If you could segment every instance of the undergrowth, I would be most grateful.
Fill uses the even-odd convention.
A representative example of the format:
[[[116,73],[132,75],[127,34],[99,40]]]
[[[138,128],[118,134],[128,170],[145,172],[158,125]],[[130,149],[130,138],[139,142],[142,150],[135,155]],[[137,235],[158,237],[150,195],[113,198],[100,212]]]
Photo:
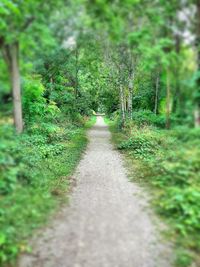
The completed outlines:
[[[75,125],[69,122],[63,122],[57,125],[48,122],[44,122],[31,125],[26,132],[20,136],[16,136],[11,125],[3,125],[0,130],[0,134],[3,138],[0,147],[0,244],[0,266],[4,266],[8,263],[15,267],[16,258],[20,252],[27,251],[30,249],[27,244],[27,238],[39,227],[47,220],[49,216],[63,201],[67,201],[67,195],[70,185],[70,177],[80,158],[81,154],[87,143],[87,139],[85,133],[85,129],[89,127],[95,122],[95,117],[88,121],[85,121],[84,126],[79,125]]]
[[[157,128],[153,124],[149,125],[142,125],[133,120],[133,122],[127,122],[122,132],[118,128],[118,120],[112,121],[107,120],[113,133],[113,139],[116,144],[118,149],[124,152],[131,164],[130,168],[133,180],[148,186],[152,189],[152,202],[157,212],[169,223],[169,233],[175,244],[176,250],[176,256],[175,265],[182,267],[190,266],[193,261],[193,259],[199,267],[200,240],[199,238],[200,232],[200,146],[199,141],[200,133],[200,129],[192,129],[185,127],[175,127],[170,130],[165,130]]]

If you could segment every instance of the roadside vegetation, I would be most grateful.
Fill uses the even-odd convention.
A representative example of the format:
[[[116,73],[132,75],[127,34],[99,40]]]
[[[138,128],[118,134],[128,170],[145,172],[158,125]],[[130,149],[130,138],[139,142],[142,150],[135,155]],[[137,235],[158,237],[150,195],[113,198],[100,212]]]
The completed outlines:
[[[6,69],[5,52],[7,57],[14,47],[6,40],[1,46],[2,50],[0,61],[0,134],[1,138],[0,147],[0,266],[16,266],[16,259],[21,252],[31,251],[27,241],[34,234],[35,230],[47,223],[51,216],[62,204],[67,202],[70,189],[73,184],[72,175],[87,144],[86,130],[94,124],[97,117],[93,116],[96,100],[90,92],[92,80],[87,79],[92,67],[86,64],[88,57],[81,58],[78,53],[87,54],[88,50],[87,45],[78,51],[74,46],[63,49],[62,44],[63,40],[59,39],[55,29],[48,30],[48,22],[55,14],[54,5],[49,2],[48,10],[53,12],[48,14],[44,22],[45,10],[41,11],[41,17],[33,21],[31,27],[31,38],[26,39],[22,30],[17,33],[21,36],[18,41],[22,44],[21,49],[17,53],[20,58],[20,66],[21,76],[16,75],[19,71],[19,65],[15,65],[15,74],[9,73],[10,69]],[[37,8],[40,1],[32,1],[24,3],[18,7],[8,1],[3,1],[0,10],[4,15],[6,21],[15,11],[19,15],[23,8],[29,8],[25,11],[27,17],[31,16],[31,9]],[[10,42],[16,42],[16,36],[12,31]],[[16,26],[20,26],[20,22],[12,20]],[[7,31],[5,38],[9,38],[10,31]],[[56,17],[54,17],[55,26],[62,21],[55,22]],[[26,19],[22,14],[22,24]],[[20,85],[21,93],[15,85]],[[11,93],[10,85],[15,92]],[[16,81],[12,80],[14,74]],[[0,19],[0,30],[2,25]],[[10,84],[10,77],[13,83]],[[34,28],[40,27],[40,30]]]
[[[110,126],[117,149],[125,154],[129,168],[131,180],[138,183],[148,189],[149,187],[152,203],[156,211],[165,221],[169,226],[166,233],[168,238],[174,243],[175,249],[175,266],[190,266],[194,259],[199,265],[200,240],[197,238],[200,228],[199,220],[200,222],[200,146],[199,142],[200,128],[175,127],[170,130],[166,130],[156,126],[154,119],[152,120],[153,114],[148,113],[145,122],[141,112],[136,112],[132,121],[127,120],[125,126],[122,131],[119,126],[119,116],[112,117],[112,120],[106,119],[106,121]],[[162,118],[157,119],[162,121]]]
[[[26,243],[27,237],[29,237],[35,229],[44,224],[48,219],[50,214],[64,202],[66,202],[71,183],[70,177],[87,143],[84,126],[80,127],[74,125],[68,122],[64,122],[61,124],[43,123],[32,128],[28,132],[21,135],[16,138],[13,130],[10,125],[6,125],[1,129],[1,133],[4,137],[1,147],[1,162],[0,164],[1,172],[0,194],[1,194],[0,213],[0,226],[1,230],[0,237],[0,244],[1,248],[0,255],[0,263],[15,260],[19,253],[30,249]]]

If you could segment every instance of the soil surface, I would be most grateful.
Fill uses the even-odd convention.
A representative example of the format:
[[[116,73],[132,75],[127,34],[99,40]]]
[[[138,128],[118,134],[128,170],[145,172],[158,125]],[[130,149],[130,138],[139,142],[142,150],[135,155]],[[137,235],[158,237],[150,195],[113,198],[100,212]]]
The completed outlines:
[[[70,204],[60,210],[57,216],[50,222],[48,227],[46,228],[31,240],[33,250],[31,254],[22,255],[19,260],[19,267],[170,267],[171,248],[161,239],[159,232],[159,223],[149,207],[147,193],[144,193],[140,187],[128,180],[121,156],[113,147],[110,141],[110,133],[102,117],[97,117],[97,122],[93,128],[88,132],[90,142],[83,158],[80,163],[74,176],[76,180],[76,185],[72,193],[70,200]]]

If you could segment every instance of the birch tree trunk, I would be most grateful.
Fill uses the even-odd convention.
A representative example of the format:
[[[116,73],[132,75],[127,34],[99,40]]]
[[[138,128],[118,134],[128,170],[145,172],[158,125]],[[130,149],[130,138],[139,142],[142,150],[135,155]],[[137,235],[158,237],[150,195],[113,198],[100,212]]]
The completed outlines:
[[[13,99],[14,117],[14,121],[15,127],[17,132],[20,133],[23,131],[23,126],[22,111],[21,94],[20,81],[19,62],[19,47],[18,43],[16,43],[10,46],[11,64],[11,73],[12,89]]]
[[[129,88],[128,97],[128,111],[129,117],[132,121],[132,108],[133,104],[132,106],[133,91],[133,85],[134,75],[132,70],[129,76],[129,83],[128,90]]]
[[[10,77],[12,90],[13,104],[13,111],[14,123],[16,130],[17,133],[21,133],[23,130],[22,106],[21,99],[20,75],[19,66],[19,44],[20,43],[16,42],[12,44],[8,44],[4,45],[2,50],[4,59],[7,65]]]
[[[124,126],[125,122],[125,108],[124,93],[123,86],[121,82],[120,83],[120,102],[121,110],[122,122],[122,126]]]

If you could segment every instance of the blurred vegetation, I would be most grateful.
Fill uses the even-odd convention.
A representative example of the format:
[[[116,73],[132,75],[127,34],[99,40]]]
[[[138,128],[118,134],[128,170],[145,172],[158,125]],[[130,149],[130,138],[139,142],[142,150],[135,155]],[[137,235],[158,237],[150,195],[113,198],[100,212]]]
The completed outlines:
[[[1,129],[1,133],[4,138],[1,144],[0,165],[0,192],[1,196],[0,211],[0,226],[1,230],[0,235],[0,263],[14,260],[19,252],[27,251],[30,249],[26,243],[26,239],[31,233],[35,229],[46,221],[48,217],[47,215],[65,199],[70,186],[70,182],[69,177],[74,169],[86,144],[87,140],[83,129],[66,122],[59,125],[48,123],[43,123],[16,138],[15,134],[10,125],[6,125]]]
[[[199,178],[200,98],[200,0],[172,0],[168,1],[158,0],[147,1],[141,0],[131,0],[115,1],[101,0],[87,1],[77,0],[41,1],[1,0],[0,7],[0,134],[1,138],[0,151],[0,266],[10,261],[14,261],[19,252],[27,249],[25,240],[27,236],[45,220],[46,216],[59,202],[60,196],[69,186],[69,179],[62,178],[69,176],[78,160],[86,142],[84,130],[93,111],[104,112],[114,121],[117,131],[122,132],[122,139],[118,144],[119,150],[126,151],[137,171],[134,170],[137,180],[147,183],[154,189],[153,199],[160,214],[170,220],[177,245],[184,250],[177,252],[177,266],[189,266],[195,256],[199,251],[199,241],[196,237],[200,234],[199,196],[200,192]]]
[[[122,132],[119,127],[120,123],[119,115],[115,115],[112,120],[106,119],[110,125],[113,132],[113,137],[118,149],[126,154],[130,168],[131,179],[145,186],[150,186],[152,202],[156,210],[169,224],[168,235],[175,244],[176,252],[176,266],[190,266],[192,259],[198,261],[198,257],[200,250],[200,241],[197,237],[200,230],[200,204],[200,146],[199,142],[200,128],[196,128],[190,129],[184,126],[175,127],[170,130],[162,129],[162,124],[158,127],[153,115],[145,113],[146,118],[143,122],[143,113],[139,112],[134,114],[134,120],[127,120]],[[137,118],[141,115],[141,120]]]
[[[71,13],[62,5],[66,4],[61,1],[55,4],[53,2],[43,3],[39,1],[31,1],[17,4],[11,1],[4,1],[0,5],[0,14],[4,14],[0,20],[0,43],[2,53],[0,59],[0,134],[1,138],[0,149],[0,267],[9,264],[16,267],[16,259],[20,252],[27,252],[31,250],[27,243],[28,237],[33,234],[35,229],[43,225],[56,208],[67,201],[68,194],[73,182],[70,178],[87,144],[85,130],[95,123],[95,118],[92,114],[96,104],[95,94],[90,93],[93,81],[90,77],[93,66],[87,65],[88,59],[84,56],[95,42],[86,43],[86,36],[79,41],[85,44],[80,49],[75,45],[63,48],[62,28],[58,33],[57,29],[63,22],[63,18],[57,18],[57,8],[63,8],[63,16],[70,21]],[[13,106],[12,102],[13,98],[9,76],[12,76],[5,60],[5,51],[11,54],[13,42],[21,43],[19,47],[21,96],[23,123],[23,133],[17,134],[13,124]],[[36,16],[26,30],[20,29],[26,20],[32,20],[32,16]],[[3,23],[12,16],[16,19],[6,25]],[[90,53],[91,61],[97,55]],[[49,20],[53,21],[52,26],[49,30]],[[35,10],[41,5],[40,14]],[[12,28],[14,23],[16,27],[16,33]],[[13,30],[5,29],[5,27],[11,28]]]

